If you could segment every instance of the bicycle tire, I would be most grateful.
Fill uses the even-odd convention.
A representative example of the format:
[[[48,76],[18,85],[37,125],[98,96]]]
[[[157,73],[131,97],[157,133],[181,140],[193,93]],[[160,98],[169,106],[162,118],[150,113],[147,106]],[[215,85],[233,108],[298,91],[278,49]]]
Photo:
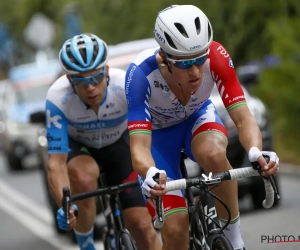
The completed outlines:
[[[224,236],[222,235],[220,235],[215,237],[212,243],[212,248],[210,249],[215,250],[234,250],[231,244],[228,239]]]
[[[136,248],[134,243],[131,237],[128,233],[122,233],[119,237],[119,249],[122,250],[137,250],[137,248]]]

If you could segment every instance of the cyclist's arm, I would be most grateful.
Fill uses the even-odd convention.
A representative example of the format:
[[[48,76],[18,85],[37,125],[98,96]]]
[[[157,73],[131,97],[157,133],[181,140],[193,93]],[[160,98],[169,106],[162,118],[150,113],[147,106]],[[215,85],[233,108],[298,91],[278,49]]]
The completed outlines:
[[[128,105],[128,128],[130,136],[130,147],[133,165],[134,170],[141,176],[145,179],[147,171],[150,167],[155,166],[155,164],[151,154],[151,135],[152,131],[150,110],[149,105],[149,99],[151,95],[151,89],[148,81],[143,71],[136,65],[133,62],[129,67],[126,73],[125,91]]]
[[[246,150],[248,153],[251,147],[256,147],[262,150],[262,139],[260,130],[257,124],[255,119],[250,112],[245,99],[244,92],[237,78],[234,68],[234,66],[229,54],[223,46],[219,43],[213,42],[210,48],[210,61],[211,73],[213,78],[216,83],[219,93],[226,108],[231,118],[235,124],[237,128],[239,136],[240,141],[245,150]]]
[[[68,123],[67,119],[62,111],[58,107],[55,103],[56,99],[53,98],[53,94],[48,92],[46,104],[46,127],[47,131],[48,151],[49,156],[48,161],[48,183],[50,188],[59,207],[61,207],[62,195],[62,190],[64,186],[69,187],[69,183],[67,171],[67,165],[66,165],[68,153]]]
[[[250,112],[248,107],[246,106],[240,106],[229,113],[232,119],[235,124],[238,131],[239,137],[239,139],[242,145],[248,153],[251,147],[256,147],[262,150],[262,139],[260,130],[253,115]]]
[[[150,167],[155,166],[154,160],[151,153],[151,136],[147,135],[139,134],[135,134],[130,137],[130,147],[132,159],[133,166],[135,171],[141,176],[145,179],[147,171]]]
[[[48,183],[54,197],[58,206],[60,207],[62,206],[61,201],[62,203],[62,191],[63,187],[70,187],[69,182],[67,170],[67,154],[50,154],[48,160]]]

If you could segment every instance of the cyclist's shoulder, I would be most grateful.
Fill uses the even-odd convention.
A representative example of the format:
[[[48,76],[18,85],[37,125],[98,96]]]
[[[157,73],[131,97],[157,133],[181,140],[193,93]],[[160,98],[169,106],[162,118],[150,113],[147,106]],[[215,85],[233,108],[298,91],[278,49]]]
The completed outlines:
[[[109,68],[109,71],[110,83],[118,85],[124,85],[125,79],[126,71],[123,70],[118,68]]]
[[[136,86],[138,84],[139,88],[144,87],[148,87],[148,84],[152,78],[156,76],[157,75],[152,73],[158,70],[158,64],[156,59],[156,55],[158,52],[158,48],[150,48],[152,49],[147,49],[138,54],[137,56],[132,62],[129,66],[126,73],[126,86],[132,85],[132,84]]]
[[[230,70],[233,68],[234,68],[232,60],[229,54],[225,48],[221,43],[215,41],[214,40],[210,46],[209,59],[210,67],[211,71],[218,72],[224,72],[224,68],[225,70],[226,68]]]
[[[158,47],[156,48],[152,48],[146,49],[137,54],[137,55],[132,62],[129,67],[127,71],[127,72],[132,70],[132,68],[138,68],[142,71],[147,75],[152,71],[155,69],[157,69],[156,54],[157,54],[159,49]]]
[[[219,42],[215,41],[213,41],[210,46],[210,49],[209,56],[211,60],[214,59],[216,59],[224,57],[229,57],[229,55],[224,45]]]
[[[48,93],[57,93],[61,91],[67,91],[68,89],[72,89],[71,85],[68,80],[66,75],[62,75],[57,79],[55,81],[50,87],[48,91]]]
[[[47,93],[47,100],[52,102],[54,103],[58,103],[58,99],[60,102],[64,102],[62,100],[65,96],[69,96],[74,93],[74,90],[69,82],[69,81],[66,76],[67,75],[63,75],[60,77],[52,84]]]
[[[116,68],[110,68],[109,71],[109,77],[108,94],[113,96],[117,96],[117,98],[123,98],[125,95],[125,76],[126,72],[124,70]]]

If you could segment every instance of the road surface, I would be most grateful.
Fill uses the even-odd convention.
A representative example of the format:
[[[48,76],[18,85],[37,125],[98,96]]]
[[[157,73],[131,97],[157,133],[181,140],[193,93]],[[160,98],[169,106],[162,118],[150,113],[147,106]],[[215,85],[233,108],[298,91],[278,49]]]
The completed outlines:
[[[52,225],[53,221],[51,215],[44,193],[44,189],[42,183],[41,173],[35,169],[18,172],[8,172],[4,158],[0,156],[0,219],[1,223],[0,232],[0,250],[13,250],[17,249],[26,250],[38,249],[51,250],[73,250],[78,249],[66,236],[58,236],[55,232]],[[282,174],[279,183],[282,195],[281,203],[279,207],[267,210],[254,211],[248,198],[240,202],[241,218],[241,228],[243,237],[247,250],[257,249],[262,250],[293,250],[300,249],[300,242],[275,243],[271,244],[272,241],[289,240],[298,240],[300,233],[298,226],[300,222],[299,212],[300,204],[299,192],[300,188],[300,176],[296,175],[295,176]],[[97,240],[97,250],[103,249],[102,243]]]

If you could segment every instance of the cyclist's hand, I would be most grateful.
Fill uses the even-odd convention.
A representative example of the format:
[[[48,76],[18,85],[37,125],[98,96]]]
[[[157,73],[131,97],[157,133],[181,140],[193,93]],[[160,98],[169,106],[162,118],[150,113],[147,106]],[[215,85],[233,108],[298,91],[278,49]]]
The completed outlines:
[[[254,165],[258,163],[261,167],[261,175],[265,177],[269,176],[270,175],[275,175],[278,173],[279,167],[279,159],[276,153],[271,151],[261,151],[257,148],[256,147],[252,147],[249,152],[249,159],[253,167]],[[269,163],[267,163],[264,157],[270,158]]]
[[[150,167],[147,172],[146,177],[143,184],[142,185],[142,192],[148,200],[150,198],[154,198],[157,196],[161,196],[167,193],[166,186],[166,180],[167,178],[166,173],[164,170],[160,170],[154,167]],[[156,182],[155,179],[159,179],[159,183]]]
[[[57,219],[58,225],[61,230],[67,231],[72,229],[75,228],[77,220],[76,216],[78,212],[78,208],[77,205],[73,204],[70,206],[69,213],[70,223],[68,226],[65,216],[65,212],[64,214],[63,208],[59,208],[57,212]]]

